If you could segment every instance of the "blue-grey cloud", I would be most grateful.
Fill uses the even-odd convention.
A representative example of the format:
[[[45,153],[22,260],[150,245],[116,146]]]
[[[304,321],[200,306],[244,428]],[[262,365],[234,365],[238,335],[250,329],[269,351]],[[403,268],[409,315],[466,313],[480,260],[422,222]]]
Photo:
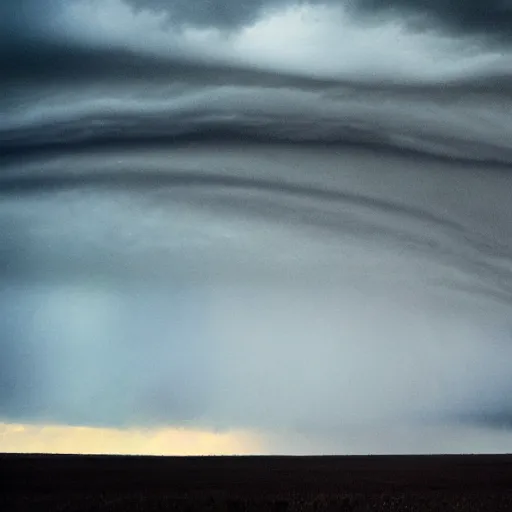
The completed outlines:
[[[29,16],[36,4],[7,4],[8,20],[24,25],[28,40],[1,46],[0,62],[4,71],[1,81],[6,93],[0,103],[6,114],[0,126],[0,142],[3,154],[21,154],[54,148],[119,145],[160,140],[164,144],[194,140],[247,140],[352,144],[425,153],[452,158],[499,163],[510,163],[510,126],[506,110],[511,92],[508,53],[498,54],[492,47],[478,46],[478,52],[469,54],[456,38],[445,40],[432,34],[422,35],[384,20],[370,28],[338,11],[315,11],[316,4],[299,16],[293,10],[276,16],[271,10],[253,32],[238,31],[228,37],[208,32],[199,37],[184,26],[170,28],[117,0],[105,4],[73,2],[67,4],[51,3],[54,14],[60,7],[61,15],[52,17]],[[289,29],[299,59],[271,39]],[[347,40],[339,37],[338,22],[348,31]],[[417,55],[412,61],[404,46],[413,48]],[[339,48],[340,57],[326,51],[334,45]],[[152,37],[141,40],[139,35],[149,30]],[[65,110],[61,101],[62,94],[68,98]],[[46,24],[51,30],[36,29]],[[23,35],[22,25],[15,31]]]
[[[511,84],[507,10],[499,3],[425,2],[149,2],[123,0],[50,2],[42,13],[41,1],[2,2],[0,13],[0,88],[0,420],[112,426],[194,425],[220,429],[237,427],[302,434],[329,450],[343,451],[343,441],[358,431],[374,450],[386,451],[380,430],[403,432],[409,447],[421,451],[433,446],[421,437],[435,423],[455,444],[456,432],[469,432],[465,446],[494,446],[509,432],[512,282],[512,210],[510,203],[512,153]],[[483,37],[483,26],[497,20],[490,38]]]
[[[22,165],[11,162],[2,181],[3,261],[10,263],[3,275],[2,350],[9,365],[1,401],[1,417],[13,421],[48,421],[98,425],[196,425],[220,429],[236,426],[273,430],[281,428],[322,437],[327,428],[331,444],[336,433],[362,425],[426,425],[430,423],[494,426],[496,414],[505,414],[511,385],[507,364],[511,348],[509,315],[512,291],[510,253],[510,208],[507,201],[508,172],[401,157],[376,158],[370,153],[332,150],[260,146],[192,147],[154,153],[152,158],[132,152],[87,153],[40,158]],[[182,173],[168,169],[170,160]],[[382,180],[374,180],[376,165]],[[75,176],[66,176],[72,164]]]
[[[440,25],[441,29],[450,29],[462,32],[479,32],[488,35],[499,35],[509,37],[512,32],[512,6],[509,2],[501,0],[490,1],[478,0],[467,1],[461,0],[436,0],[427,2],[420,0],[359,0],[354,3],[355,7],[368,14],[374,14],[381,12],[386,12],[396,15],[404,14],[409,15],[414,14],[427,16],[430,23]]]
[[[62,0],[49,0],[43,3],[36,0],[4,0],[0,6],[0,44],[3,46],[8,46],[23,40],[37,40],[41,38],[52,38],[51,28],[59,14],[62,4]]]
[[[425,25],[438,26],[442,29],[469,32],[493,33],[508,36],[512,33],[512,6],[503,0],[486,1],[482,0],[465,1],[461,0],[438,0],[426,2],[421,0],[358,0],[347,2],[340,0],[311,0],[307,1],[279,0],[213,0],[197,0],[191,3],[184,0],[128,0],[136,9],[149,9],[166,12],[172,19],[182,23],[191,23],[199,25],[230,27],[252,22],[262,15],[263,11],[290,5],[319,5],[323,4],[346,7],[355,13],[375,20],[384,15],[399,17],[422,17]]]
[[[344,8],[354,16],[360,16],[373,22],[378,21],[384,16],[399,19],[411,19],[417,25],[421,20],[424,28],[434,27],[447,32],[483,34],[487,36],[496,36],[503,41],[512,33],[512,7],[504,0],[483,1],[439,0],[429,2],[400,0],[359,0],[348,2],[340,0],[197,0],[191,2],[184,0],[125,0],[127,5],[134,10],[135,14],[143,12],[164,13],[171,24],[210,27],[230,29],[253,23],[270,12],[292,6],[321,6],[325,5]],[[47,28],[55,29],[55,20],[65,4],[62,0],[48,0],[44,5],[36,0],[5,0],[0,7],[0,21],[4,38],[18,38],[24,35],[40,35],[51,36]]]

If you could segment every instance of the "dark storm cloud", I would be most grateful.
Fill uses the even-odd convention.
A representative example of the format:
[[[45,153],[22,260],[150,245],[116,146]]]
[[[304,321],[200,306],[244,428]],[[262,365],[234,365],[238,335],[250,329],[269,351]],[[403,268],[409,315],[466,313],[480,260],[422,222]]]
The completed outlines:
[[[422,234],[405,234],[402,229],[379,227],[370,223],[359,222],[352,233],[370,237],[408,245],[410,250],[417,250],[423,254],[430,252],[434,258],[444,260],[447,264],[463,268],[468,272],[483,279],[485,286],[466,286],[448,281],[444,284],[452,290],[483,296],[508,306],[512,303],[511,275],[507,267],[511,267],[510,246],[492,247],[461,223],[445,218],[441,215],[412,206],[399,205],[394,202],[339,190],[272,179],[192,172],[152,172],[148,170],[142,172],[100,171],[94,173],[54,174],[48,171],[39,176],[11,177],[0,178],[0,196],[22,198],[26,196],[84,189],[118,192],[127,191],[178,190],[182,189],[188,193],[195,189],[209,192],[210,199],[204,202],[215,205],[215,194],[220,194],[216,204],[236,213],[241,207],[236,195],[256,192],[263,197],[279,197],[282,202],[281,208],[268,203],[246,202],[243,208],[246,212],[270,222],[278,222],[286,213],[286,197],[292,197],[314,201],[319,205],[331,203],[340,208],[357,208],[427,224],[433,229],[444,231],[465,247],[463,257],[460,252],[442,248]],[[0,275],[6,279],[27,277],[37,267],[44,268],[42,259],[36,263],[37,256],[27,258],[26,245],[27,239],[23,238],[23,226],[3,230],[1,255],[5,264],[0,269]],[[319,215],[305,209],[299,217],[301,225],[309,225],[331,232],[333,236],[351,231],[345,220],[337,215],[330,215],[327,211]],[[107,261],[89,261],[101,274],[116,273],[113,268],[108,269]],[[136,263],[128,258],[125,263],[135,277]],[[72,266],[69,270],[71,275],[79,273],[79,269]],[[67,264],[61,261],[58,265],[61,274]],[[118,263],[125,258],[121,253],[116,256]],[[119,265],[120,269],[120,279],[123,274],[123,265]]]
[[[246,24],[250,24],[270,10],[299,5],[329,5],[340,6],[355,14],[362,14],[378,20],[383,14],[398,17],[413,15],[424,16],[426,22],[441,28],[463,32],[479,32],[489,35],[511,36],[512,32],[512,6],[508,0],[435,0],[431,1],[417,0],[354,0],[349,2],[341,0],[157,0],[125,0],[137,12],[148,10],[167,13],[172,23],[228,28],[236,28]],[[43,3],[38,0],[4,0],[0,6],[0,26],[4,36],[17,37],[25,31],[34,33],[49,25],[61,6],[63,0],[48,0]]]
[[[143,55],[133,50],[53,43],[37,44],[37,52],[26,52],[22,44],[1,52],[0,61],[5,72],[0,79],[6,93],[0,103],[6,115],[0,123],[0,146],[2,156],[17,156],[47,151],[89,149],[96,147],[122,147],[126,145],[164,144],[209,141],[251,141],[353,145],[413,153],[423,153],[456,159],[509,164],[512,158],[505,108],[512,94],[511,78],[508,72],[492,70],[442,81],[408,83],[387,79],[373,80],[353,74],[346,78],[310,77],[288,71],[268,71],[238,64],[220,63],[185,55],[169,57]],[[60,92],[70,95],[69,108],[63,110],[63,103],[55,100]],[[473,121],[483,116],[489,121],[485,124]]]
[[[458,100],[478,94],[482,95],[483,100],[493,101],[508,100],[512,98],[512,72],[501,70],[489,70],[446,80],[441,83],[434,81],[403,82],[382,78],[377,81],[356,75],[345,78],[313,77],[288,71],[271,71],[238,64],[216,63],[203,59],[176,55],[169,57],[143,55],[124,49],[93,48],[80,45],[64,45],[57,43],[39,43],[36,51],[27,52],[23,45],[13,45],[0,51],[0,65],[3,71],[0,77],[0,85],[10,93],[0,100],[5,110],[16,106],[16,98],[25,90],[31,91],[50,86],[60,86],[121,85],[127,81],[133,85],[145,84],[158,85],[174,83],[193,88],[232,86],[316,92],[325,98],[336,99],[358,92],[424,100],[441,102]]]
[[[2,155],[23,155],[45,151],[101,147],[121,147],[125,144],[165,144],[195,141],[248,141],[356,145],[414,153],[427,153],[441,157],[501,164],[512,162],[512,150],[505,113],[512,91],[510,72],[504,62],[488,66],[478,62],[451,76],[444,76],[453,66],[445,64],[437,71],[437,61],[428,58],[433,73],[415,76],[417,65],[413,63],[410,78],[396,77],[401,62],[390,56],[389,69],[366,74],[360,70],[337,71],[337,59],[326,60],[324,73],[310,72],[317,59],[309,57],[295,69],[286,67],[286,54],[269,68],[266,63],[269,51],[257,51],[252,60],[242,59],[236,53],[237,43],[223,48],[222,38],[213,42],[220,47],[218,56],[212,59],[205,54],[208,44],[192,51],[186,44],[182,49],[171,31],[161,33],[162,39],[152,50],[139,37],[146,25],[130,18],[130,28],[116,43],[94,42],[94,38],[78,37],[72,43],[57,31],[48,39],[35,44],[19,41],[0,49],[0,63],[4,72],[0,79],[4,92],[0,105],[6,115],[0,125],[0,147]],[[15,9],[10,3],[11,12],[25,13],[20,22],[28,27],[35,4],[30,2]],[[367,69],[372,70],[379,60],[363,43],[364,57],[368,59]],[[337,32],[329,28],[326,41],[314,39],[321,50]],[[61,92],[69,97],[67,110],[61,101],[53,101]],[[95,33],[93,17],[83,21]],[[432,48],[420,48],[424,59]],[[365,37],[365,30],[357,28],[359,36]],[[386,37],[394,41],[392,31]],[[18,19],[12,13],[8,19]]]
[[[26,31],[36,25],[38,6],[42,4],[36,0],[4,0],[0,5],[0,36],[2,39],[15,37],[22,31]]]
[[[130,4],[139,9],[153,9],[166,12],[177,22],[222,27],[234,27],[253,22],[266,10],[291,5],[328,5],[341,6],[355,13],[377,18],[384,14],[395,16],[421,15],[426,16],[432,25],[439,25],[443,28],[467,32],[477,31],[487,33],[495,33],[512,36],[512,4],[506,0],[435,0],[431,1],[417,0],[353,0],[349,1],[337,0],[197,0],[127,0]]]
[[[84,151],[102,148],[154,147],[195,143],[248,142],[306,144],[321,146],[357,146],[390,153],[423,154],[452,160],[507,165],[512,161],[512,148],[507,135],[510,129],[499,105],[505,105],[508,100],[507,88],[500,93],[499,88],[481,91],[482,82],[452,84],[453,92],[447,87],[360,86],[356,84],[327,86],[314,80],[289,79],[266,73],[230,70],[219,71],[209,84],[210,70],[177,65],[172,76],[184,91],[167,93],[163,83],[153,81],[144,88],[144,98],[151,87],[155,92],[151,102],[141,104],[136,95],[138,87],[144,87],[144,82],[131,81],[135,94],[107,109],[97,107],[92,103],[81,106],[79,95],[75,106],[64,110],[50,98],[34,107],[34,111],[41,109],[42,114],[29,123],[13,104],[4,106],[9,114],[0,125],[0,146],[3,159],[63,151]],[[101,105],[112,101],[112,92],[107,92],[104,101],[99,90],[97,102]],[[484,101],[492,101],[494,105],[487,112],[483,111]],[[473,122],[483,115],[487,116],[488,124]],[[121,79],[118,92],[121,98],[125,95]],[[472,123],[468,130],[465,125],[466,119]],[[460,108],[466,98],[467,109]],[[455,105],[453,111],[445,107]]]
[[[190,86],[238,85],[243,86],[292,88],[319,92],[332,97],[345,95],[347,88],[362,90],[366,92],[394,92],[413,97],[456,98],[462,95],[479,93],[508,98],[512,97],[512,71],[500,69],[489,69],[442,81],[430,80],[411,82],[382,78],[378,81],[363,76],[337,77],[321,76],[313,77],[303,73],[286,70],[266,70],[260,66],[244,66],[239,63],[213,62],[206,58],[175,54],[167,57],[137,53],[129,49],[93,47],[76,44],[69,45],[56,42],[41,42],[29,52],[24,45],[16,44],[0,48],[0,62],[3,72],[0,78],[0,84],[6,87],[19,87],[23,88],[38,87],[51,84],[74,85],[98,83],[114,84],[129,80],[135,83],[148,81],[149,76],[152,83],[172,82],[185,83]]]
[[[36,40],[42,38],[51,38],[52,34],[49,30],[58,15],[62,4],[62,0],[46,0],[42,2],[38,0],[3,0],[0,4],[0,45],[9,45],[22,40]]]
[[[509,299],[496,303],[485,290],[466,290],[451,296],[452,280],[510,292],[510,251],[498,252],[499,243],[510,243],[509,173],[417,159],[389,158],[367,152],[358,166],[356,156],[333,148],[315,153],[308,148],[230,147],[184,148],[181,162],[208,168],[170,173],[169,162],[179,168],[180,153],[171,151],[161,157],[124,152],[75,154],[33,161],[33,171],[15,163],[3,168],[0,241],[3,285],[0,297],[0,347],[6,365],[0,397],[0,419],[5,421],[46,422],[117,427],[175,425],[213,428],[296,429],[308,437],[319,436],[337,452],[347,449],[339,439],[347,429],[371,425],[376,440],[380,429],[423,424],[424,420],[454,421],[463,426],[481,424],[466,412],[484,411],[489,403],[504,411],[510,385]],[[369,283],[369,290],[352,285],[354,278]],[[160,173],[148,170],[152,157]],[[385,280],[381,299],[376,283]],[[50,172],[53,165],[61,169],[59,176]]]
[[[123,124],[130,119],[117,119],[118,133],[109,126],[104,133],[98,128],[93,136],[87,135],[87,124],[76,124],[60,125],[56,131],[53,125],[44,126],[37,130],[18,131],[12,141],[4,140],[0,142],[1,157],[0,161],[11,162],[19,159],[63,152],[86,152],[102,149],[159,148],[200,143],[207,144],[278,144],[286,143],[297,146],[355,148],[374,150],[387,155],[401,154],[413,158],[418,156],[436,161],[469,162],[482,166],[508,170],[512,159],[512,149],[498,145],[439,137],[428,137],[428,141],[433,143],[432,147],[422,146],[421,142],[404,145],[379,131],[343,125],[324,136],[306,131],[308,126],[299,126],[299,131],[288,133],[279,131],[275,125],[252,126],[251,121],[230,124],[227,128],[224,122],[198,123],[193,119],[182,119],[183,125],[178,129],[163,123],[159,126],[158,120],[153,119],[151,124],[138,127],[140,131],[124,130]],[[18,190],[28,190],[32,187],[37,191],[37,181],[33,183],[5,183],[3,193],[14,193]],[[95,176],[94,180],[104,181]]]
[[[235,28],[241,25],[253,22],[265,7],[277,7],[292,3],[294,0],[201,0],[197,1],[177,0],[127,0],[127,3],[138,9],[151,9],[168,13],[172,22],[211,26],[223,28]]]
[[[321,201],[333,201],[358,206],[365,206],[371,209],[376,209],[386,212],[409,216],[458,231],[463,230],[457,223],[447,221],[440,217],[418,209],[402,207],[389,202],[362,196],[353,195],[339,191],[318,188],[275,180],[255,179],[232,176],[226,176],[194,173],[189,171],[181,173],[175,172],[163,172],[153,173],[149,171],[142,173],[125,173],[117,171],[113,173],[100,173],[77,176],[50,176],[52,175],[12,178],[0,178],[0,195],[25,194],[47,192],[85,187],[120,189],[124,188],[141,190],[145,187],[152,189],[162,187],[182,187],[189,188],[193,187],[244,190],[254,190],[262,192],[287,194],[317,199]]]
[[[276,428],[282,425],[317,434],[330,430],[333,440],[346,425],[420,422],[427,417],[464,425],[509,426],[512,274],[512,212],[510,204],[512,149],[512,80],[505,45],[502,54],[471,34],[509,35],[510,10],[498,2],[260,1],[109,1],[87,2],[24,0],[0,5],[0,111],[0,419],[118,426],[180,424]],[[290,10],[273,17],[276,8],[310,5],[305,11]],[[421,32],[421,21],[441,31]]]
[[[486,35],[497,35],[508,36],[512,35],[512,3],[508,0],[428,0],[356,0],[349,4],[360,12],[373,16],[383,12],[393,15],[409,14],[426,15],[429,21],[434,25],[438,25],[442,28],[465,32],[480,32]]]
[[[109,84],[121,83],[126,80],[136,82],[147,82],[150,76],[153,83],[166,81],[183,82],[191,86],[198,85],[220,85],[224,84],[266,86],[292,86],[309,89],[321,87],[324,83],[328,87],[338,85],[339,81],[325,80],[296,76],[291,73],[272,72],[245,67],[210,62],[206,59],[197,58],[193,59],[176,55],[168,57],[141,55],[134,51],[123,49],[110,49],[80,45],[67,45],[56,43],[41,43],[29,53],[23,45],[13,45],[0,52],[0,63],[4,72],[0,78],[0,84],[11,87],[39,87],[49,84],[62,84],[75,85],[105,82]],[[492,91],[493,85],[489,84]]]

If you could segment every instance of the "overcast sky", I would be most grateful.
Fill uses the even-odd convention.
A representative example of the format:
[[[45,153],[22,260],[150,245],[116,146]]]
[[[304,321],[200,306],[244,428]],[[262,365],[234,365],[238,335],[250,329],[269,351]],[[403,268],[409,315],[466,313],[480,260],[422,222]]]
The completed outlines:
[[[503,452],[512,451],[512,378],[508,366],[512,353],[512,174],[511,4],[507,2],[322,1],[48,0],[3,1],[0,7],[0,113],[0,421],[3,432],[0,451],[109,451],[119,453],[352,453]]]

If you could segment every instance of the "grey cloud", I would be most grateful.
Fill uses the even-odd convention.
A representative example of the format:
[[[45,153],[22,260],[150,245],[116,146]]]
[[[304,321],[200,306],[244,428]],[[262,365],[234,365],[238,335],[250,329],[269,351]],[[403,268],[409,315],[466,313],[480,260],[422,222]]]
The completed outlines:
[[[211,26],[222,28],[230,28],[253,22],[264,7],[284,5],[292,0],[203,0],[196,1],[178,0],[127,0],[128,3],[138,9],[151,9],[168,13],[172,22]]]
[[[346,77],[310,76],[307,72],[294,72],[287,70],[267,70],[262,66],[225,62],[217,62],[184,53],[172,53],[165,56],[142,54],[133,50],[48,41],[39,43],[28,52],[26,46],[15,44],[0,49],[0,63],[4,72],[0,78],[0,82],[14,97],[17,90],[38,88],[44,90],[43,86],[118,85],[128,81],[133,85],[158,85],[176,83],[188,88],[223,85],[301,90],[320,93],[331,98],[342,98],[357,91],[380,94],[398,94],[416,99],[434,98],[440,101],[457,99],[462,95],[483,94],[490,99],[510,98],[512,94],[512,74],[505,69],[478,69],[458,77],[447,79],[439,78],[410,81],[388,77],[367,77],[357,73],[349,73]],[[4,100],[6,108],[10,99],[8,95]]]
[[[182,293],[171,300],[138,291],[136,300],[128,298],[132,290],[106,292],[67,287],[43,290],[39,297],[31,297],[33,290],[15,303],[22,311],[19,320],[38,330],[32,338],[17,338],[17,347],[30,348],[33,364],[11,357],[12,373],[19,389],[3,388],[0,415],[3,420],[108,426],[135,426],[190,425],[214,428],[293,429],[321,436],[325,429],[342,431],[345,426],[414,425],[440,415],[440,422],[451,416],[450,407],[465,401],[467,408],[484,407],[490,390],[506,399],[507,371],[489,356],[479,360],[477,355],[486,353],[483,346],[473,353],[471,336],[459,341],[442,332],[451,325],[438,320],[440,338],[430,348],[422,337],[407,345],[403,328],[392,329],[398,340],[390,341],[388,322],[399,319],[393,307],[377,310],[375,302],[366,300],[367,307],[383,337],[380,341],[366,337],[372,331],[361,326],[362,319],[348,320],[353,311],[348,302],[329,306],[315,290],[294,289],[294,299],[275,288],[259,293],[256,288],[218,289],[209,299],[207,290],[189,291],[188,307]],[[459,405],[459,422],[468,425],[481,423],[464,416],[464,407]],[[223,329],[207,320],[209,315],[222,313],[215,321],[226,322]],[[335,336],[341,320],[351,335]],[[411,328],[416,328],[415,316],[405,315]],[[299,317],[309,311],[323,319]],[[485,372],[478,374],[478,364],[485,364]],[[212,309],[211,298],[222,302]],[[429,360],[433,348],[439,359]],[[31,321],[29,309],[39,312]],[[383,342],[397,352],[389,353]],[[429,383],[429,374],[439,381]],[[468,367],[456,366],[457,359]],[[509,351],[503,350],[502,357],[508,357]]]
[[[427,16],[426,22],[431,25],[458,32],[477,32],[487,35],[505,37],[512,35],[512,4],[506,0],[494,0],[490,1],[482,0],[436,0],[432,1],[416,0],[358,0],[349,4],[360,12],[374,17],[380,13],[387,13],[391,15],[402,14],[410,15],[414,14]]]
[[[0,46],[9,46],[21,40],[32,40],[36,41],[40,38],[51,38],[52,34],[49,31],[61,7],[62,0],[47,0],[43,3],[38,0],[3,0],[0,5]]]
[[[194,333],[193,323],[183,295],[175,299],[144,294],[141,301],[127,295],[102,293],[82,282],[82,287],[67,286],[61,289],[43,284],[29,288],[5,285],[2,294],[0,335],[3,373],[0,395],[0,416],[2,420],[104,426],[179,424],[199,419],[209,401],[209,374],[207,345],[197,346],[200,336]],[[190,382],[189,375],[197,371],[202,379]],[[162,328],[173,329],[167,334]]]
[[[186,25],[216,27],[222,29],[238,28],[243,25],[254,22],[265,9],[293,4],[293,0],[196,0],[192,1],[182,0],[120,0],[133,8],[135,13],[147,10],[168,14],[168,21],[173,25]],[[11,42],[23,39],[51,38],[59,35],[51,32],[51,28],[60,28],[54,26],[55,18],[62,9],[63,0],[47,0],[43,3],[38,0],[4,0],[0,6],[0,38]]]
[[[41,361],[37,359],[24,318],[24,314],[30,314],[34,311],[23,311],[18,302],[14,300],[14,296],[0,295],[0,308],[2,312],[2,318],[0,330],[0,410],[9,412],[9,416],[21,418],[32,418],[42,413],[38,403],[38,387],[40,383],[40,374],[39,370]]]
[[[180,0],[127,0],[138,9],[153,9],[166,12],[177,22],[219,27],[224,28],[235,27],[252,22],[266,10],[291,5],[328,5],[341,6],[356,15],[362,15],[376,21],[384,15],[401,18],[416,16],[416,23],[421,17],[427,26],[435,27],[449,31],[475,33],[505,37],[512,35],[512,5],[505,0],[474,0],[470,1],[460,0],[438,0],[426,2],[422,0],[358,0],[347,2],[340,0],[255,0],[198,0],[194,1]]]
[[[441,159],[508,165],[512,160],[507,113],[501,108],[508,103],[507,92],[481,92],[464,82],[454,87],[453,95],[442,86],[422,89],[386,86],[366,90],[356,83],[339,85],[336,93],[328,92],[329,87],[310,81],[278,80],[266,75],[226,71],[225,77],[229,87],[207,83],[207,73],[198,73],[197,82],[192,81],[187,90],[187,75],[175,83],[181,90],[176,91],[160,83],[150,83],[144,89],[146,99],[149,88],[154,92],[151,101],[143,102],[136,96],[139,85],[132,84],[131,95],[127,97],[122,84],[97,90],[98,106],[113,98],[116,104],[107,111],[89,102],[82,106],[84,90],[77,89],[75,104],[64,111],[49,97],[33,106],[45,116],[30,122],[30,115],[13,108],[13,113],[0,126],[0,144],[4,159],[60,151],[84,151],[97,148],[127,148],[133,145],[159,147],[192,143],[244,142],[306,144],[321,146],[357,146],[391,153],[424,154]],[[483,108],[485,100],[494,102],[487,110]],[[125,98],[124,104],[114,97]],[[476,94],[482,95],[476,103]]]
[[[141,55],[134,51],[119,49],[110,49],[73,44],[66,45],[61,42],[42,42],[30,52],[22,45],[13,45],[0,51],[0,63],[5,71],[0,80],[4,87],[31,88],[54,84],[66,85],[95,84],[118,84],[128,80],[135,84],[139,83],[146,84],[150,75],[153,83],[166,83],[170,81],[185,84],[189,87],[198,86],[232,84],[263,87],[268,86],[286,87],[291,86],[308,89],[313,89],[323,86],[334,86],[340,82],[309,78],[283,72],[272,72],[234,65],[209,62],[207,59],[195,58],[186,55],[158,56]],[[505,82],[506,78],[495,77],[493,81]]]
[[[508,433],[511,389],[512,211],[510,204],[512,137],[509,109],[512,87],[506,61],[475,60],[450,76],[451,58],[440,67],[424,56],[436,51],[436,44],[410,46],[432,65],[431,76],[411,65],[412,80],[393,75],[410,62],[400,52],[375,73],[376,57],[362,52],[365,69],[338,75],[335,61],[326,61],[325,73],[312,72],[315,56],[302,59],[295,72],[278,59],[271,70],[268,47],[252,61],[227,52],[225,60],[208,59],[200,52],[174,51],[173,26],[192,24],[237,29],[284,2],[134,2],[134,8],[167,9],[171,26],[153,48],[144,36],[144,16],[133,20],[118,39],[96,41],[79,34],[72,44],[57,15],[64,3],[51,2],[42,14],[40,1],[3,2],[0,8],[2,86],[0,138],[0,420],[119,426],[189,425],[222,428],[240,426],[276,432],[280,427],[308,435],[340,450],[339,433],[367,427],[376,447],[379,428],[418,431],[435,420],[448,429],[450,442],[455,443],[457,427],[503,425]],[[499,12],[498,4],[360,2],[351,4],[354,17],[366,13],[379,22],[387,15],[408,18],[411,12],[448,31],[478,31]],[[508,35],[506,14],[496,28],[497,35]],[[407,446],[423,446],[412,433]]]
[[[479,422],[469,415],[491,407],[505,412],[510,389],[510,301],[499,304],[478,290],[452,290],[448,280],[510,289],[510,260],[501,259],[503,275],[496,279],[465,265],[475,259],[490,266],[498,263],[494,249],[510,242],[509,173],[422,160],[386,159],[375,155],[311,149],[212,146],[130,157],[116,153],[54,158],[45,168],[43,159],[36,160],[34,169],[48,177],[30,178],[30,168],[17,170],[39,194],[15,193],[15,179],[2,200],[4,262],[17,264],[3,276],[0,330],[10,371],[5,374],[0,416],[11,421],[38,421],[115,426],[190,425],[224,429],[236,426],[273,431],[281,427],[321,438],[327,430],[329,443],[347,428],[416,425],[434,421],[472,425]],[[58,188],[43,188],[53,182],[48,172],[53,164],[68,172],[72,161],[75,173],[83,165],[96,169],[83,178],[52,179]],[[126,176],[126,167],[139,168],[143,161],[160,169],[160,173]],[[182,169],[180,189],[172,192],[174,176],[167,167],[169,162]],[[102,177],[97,162],[118,170]]]
[[[357,0],[350,2],[338,0],[157,0],[125,0],[137,11],[147,9],[168,14],[172,23],[214,27],[225,29],[236,28],[251,23],[270,10],[291,5],[328,5],[341,6],[356,15],[364,15],[376,21],[384,15],[401,18],[413,15],[423,17],[427,25],[458,32],[473,32],[507,38],[512,32],[512,6],[505,0],[471,0],[438,0],[426,2],[422,0]],[[37,0],[5,0],[0,7],[0,21],[3,35],[10,37],[17,37],[24,31],[35,33],[52,24],[52,19],[59,10],[62,0],[48,0],[43,4]]]
[[[509,35],[512,31],[512,6],[505,0],[488,1],[484,0],[438,0],[426,2],[422,0],[358,0],[347,2],[340,0],[311,0],[307,1],[279,0],[197,0],[192,2],[185,0],[128,0],[130,4],[139,9],[153,9],[167,12],[177,21],[224,27],[236,26],[254,21],[263,10],[290,5],[338,5],[357,13],[377,18],[384,13],[397,16],[413,14],[426,15],[434,22],[436,21],[446,28],[454,28],[465,31],[497,32]]]

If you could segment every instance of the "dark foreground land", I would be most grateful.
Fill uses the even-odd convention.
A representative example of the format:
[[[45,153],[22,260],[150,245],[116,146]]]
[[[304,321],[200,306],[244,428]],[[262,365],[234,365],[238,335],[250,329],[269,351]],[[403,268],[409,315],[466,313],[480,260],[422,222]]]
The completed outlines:
[[[162,511],[166,510],[239,512],[263,510],[281,512],[306,511],[512,511],[512,456],[368,456],[346,457],[157,457],[6,455],[0,455],[0,510],[103,511]]]

